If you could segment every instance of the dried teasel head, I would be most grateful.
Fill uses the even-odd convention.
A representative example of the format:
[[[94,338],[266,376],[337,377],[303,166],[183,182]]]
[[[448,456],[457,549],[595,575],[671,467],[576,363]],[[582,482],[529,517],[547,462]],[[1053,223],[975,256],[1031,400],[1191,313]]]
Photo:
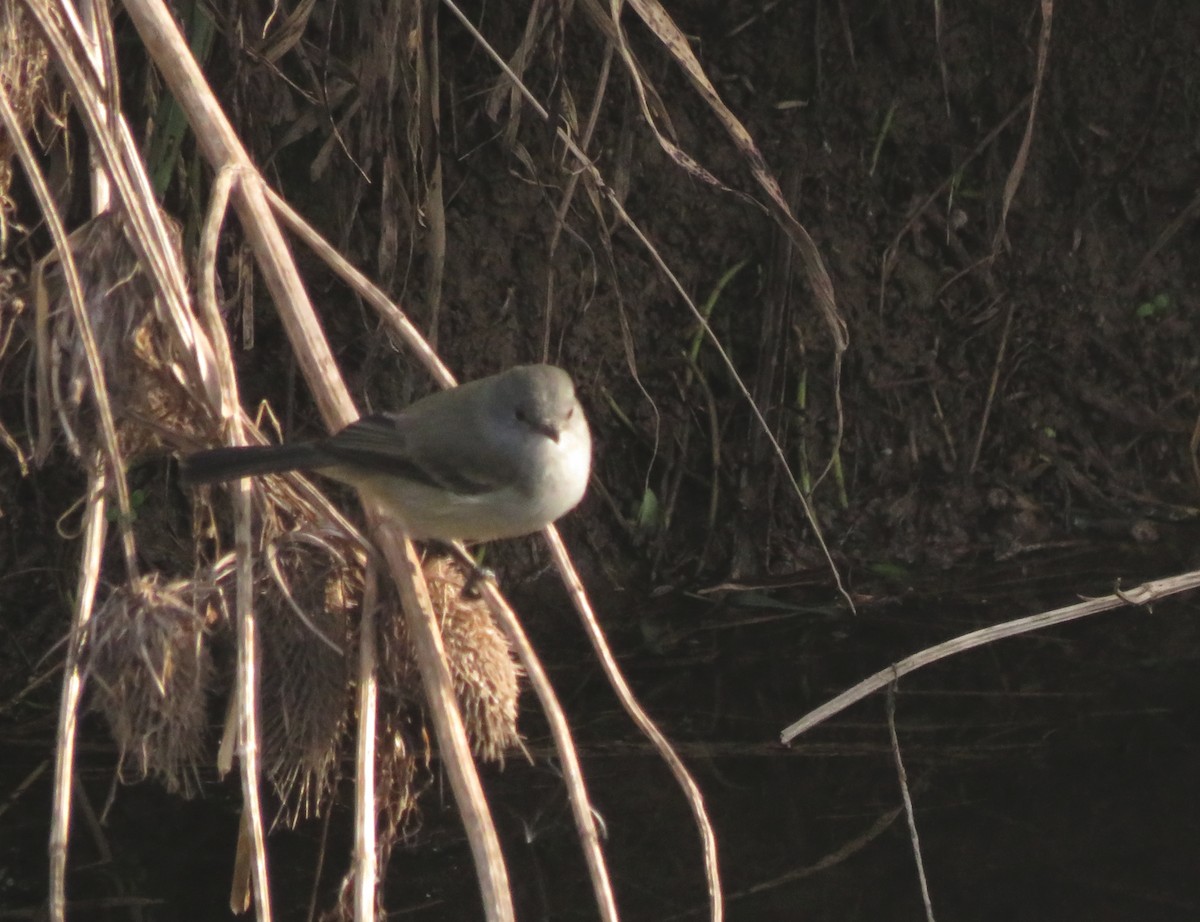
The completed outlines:
[[[363,564],[358,547],[341,537],[304,529],[278,534],[264,548],[257,592],[262,654],[260,696],[264,769],[281,799],[283,818],[290,823],[319,810],[325,797],[331,795],[351,697],[352,623],[362,599]]]
[[[128,238],[124,220],[115,212],[101,213],[69,236],[70,248],[83,293],[84,310],[95,341],[102,378],[116,426],[119,448],[126,460],[162,450],[166,434],[199,435],[205,417],[202,405],[190,398],[174,338],[169,335],[154,288]],[[55,251],[39,264],[33,278],[39,360],[39,457],[44,457],[50,444],[50,413],[55,413],[71,450],[85,458],[99,444],[95,388],[83,337],[72,304],[60,255]],[[178,227],[167,220],[176,257],[182,263]]]
[[[170,791],[191,797],[198,789],[198,765],[204,751],[207,722],[207,699],[213,673],[206,633],[211,606],[220,603],[215,583],[194,580],[167,582],[153,574],[114,591],[92,617],[82,651],[91,693],[90,707],[105,717],[120,753],[119,773],[123,781],[132,782],[154,776]]]
[[[424,571],[434,611],[438,616],[444,645],[456,695],[473,751],[482,758],[502,761],[505,753],[520,744],[516,722],[521,673],[506,636],[496,625],[484,600],[464,596],[466,580],[460,567],[448,557],[434,557],[425,562]],[[402,615],[381,619],[381,685],[389,684],[397,698],[420,701],[421,693],[414,657]]]

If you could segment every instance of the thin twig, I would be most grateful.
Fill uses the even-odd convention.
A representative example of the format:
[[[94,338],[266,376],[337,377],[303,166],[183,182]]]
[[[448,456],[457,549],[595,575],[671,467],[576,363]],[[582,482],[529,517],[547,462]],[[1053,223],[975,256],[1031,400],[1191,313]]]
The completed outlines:
[[[619,199],[605,181],[594,161],[583,151],[569,133],[559,126],[555,126],[556,134],[590,177],[596,188],[605,198],[621,220],[630,230],[677,293],[711,341],[732,380],[748,403],[757,423],[770,443],[812,530],[815,539],[829,567],[838,590],[850,609],[854,611],[854,602],[845,587],[814,510],[800,486],[783,450],[724,346],[687,291],[647,235],[628,213]],[[544,120],[549,120],[549,112],[524,85],[465,15],[449,0],[442,0],[484,50],[515,84],[527,101]],[[838,422],[840,442],[841,415],[839,411]],[[839,387],[835,380],[834,392],[838,393]]]
[[[551,322],[555,305],[553,294],[554,266],[554,257],[582,172],[571,171],[556,209],[551,237],[546,250],[547,279],[546,292],[547,299],[544,317],[542,353],[544,358],[550,355]],[[586,150],[590,145],[600,113],[608,84],[613,53],[613,44],[607,42],[597,79],[597,85],[586,124],[580,136],[579,147]]]
[[[927,878],[925,872],[912,798],[898,738],[895,721],[895,696],[897,682],[888,685],[887,702],[887,719],[890,741],[913,851],[927,922],[935,922]]]
[[[610,879],[599,842],[594,813],[587,792],[577,750],[571,736],[569,724],[547,675],[519,621],[493,582],[485,579],[481,584],[481,591],[497,621],[516,651],[522,666],[539,700],[553,737],[576,827],[584,853],[601,919],[605,922],[616,922],[618,915]]]
[[[50,764],[48,760],[43,760],[36,765],[33,770],[12,789],[0,804],[0,818],[4,815],[29,789],[47,770]]]
[[[1042,25],[1039,37],[1034,85],[1030,95],[1029,110],[1025,129],[1011,168],[1005,182],[1002,198],[1002,208],[992,243],[992,256],[998,255],[1001,247],[1006,240],[1006,222],[1010,207],[1024,174],[1032,141],[1039,103],[1044,84],[1052,29],[1053,9],[1053,0],[1041,0]]]
[[[669,742],[640,705],[622,675],[563,543],[555,527],[551,525],[544,530],[543,534],[584,625],[585,630],[607,678],[623,707],[641,731],[653,744],[668,766],[685,795],[701,838],[704,866],[709,890],[711,922],[720,922],[724,914],[724,903],[720,880],[716,838],[698,786]]]
[[[83,28],[81,38],[88,57],[99,78],[100,87],[106,91],[105,110],[110,117],[115,113],[114,104],[119,97],[118,72],[114,58],[108,53],[112,47],[111,22],[108,16],[107,4],[84,0],[80,4],[80,18]],[[105,172],[93,158],[89,170],[91,193],[91,211],[94,216],[107,210],[111,203],[111,184]]]
[[[1000,342],[998,347],[978,432],[968,471],[972,475],[975,471],[980,457],[990,415],[993,406],[1002,367],[1009,339],[1011,327],[1015,311],[1015,303],[1010,301],[1009,307],[1007,312]]]
[[[98,816],[78,775],[73,777],[74,799],[74,806],[92,840],[101,864],[113,869],[113,887],[117,891],[116,898],[130,900],[127,906],[129,918],[134,922],[142,922],[145,917],[142,905],[128,892],[129,886],[124,876],[118,873],[116,858],[106,833],[102,818]]]
[[[1147,582],[1135,588],[974,631],[926,649],[883,669],[817,708],[786,728],[781,735],[782,742],[786,743],[906,674],[943,659],[1002,639],[1036,631],[1128,605],[1144,605],[1165,597],[1200,588],[1200,569],[1175,576]]]

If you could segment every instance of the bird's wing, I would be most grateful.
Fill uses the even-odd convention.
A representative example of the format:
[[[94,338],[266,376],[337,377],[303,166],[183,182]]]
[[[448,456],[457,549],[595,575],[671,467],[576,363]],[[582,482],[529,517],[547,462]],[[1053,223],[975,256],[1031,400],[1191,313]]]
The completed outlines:
[[[321,443],[322,452],[333,462],[389,476],[403,477],[412,481],[465,496],[482,495],[503,487],[512,478],[505,465],[493,463],[473,445],[465,445],[460,437],[452,438],[444,417],[437,421],[427,419],[424,414],[398,413],[380,413],[361,418]]]

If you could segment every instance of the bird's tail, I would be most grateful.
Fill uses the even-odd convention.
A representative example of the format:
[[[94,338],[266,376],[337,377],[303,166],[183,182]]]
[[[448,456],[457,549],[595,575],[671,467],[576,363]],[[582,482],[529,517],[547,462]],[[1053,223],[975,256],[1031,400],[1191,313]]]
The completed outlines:
[[[224,447],[196,452],[182,459],[180,465],[180,478],[184,486],[188,486],[233,480],[243,477],[319,467],[323,459],[319,449],[313,443],[300,443],[292,445]]]

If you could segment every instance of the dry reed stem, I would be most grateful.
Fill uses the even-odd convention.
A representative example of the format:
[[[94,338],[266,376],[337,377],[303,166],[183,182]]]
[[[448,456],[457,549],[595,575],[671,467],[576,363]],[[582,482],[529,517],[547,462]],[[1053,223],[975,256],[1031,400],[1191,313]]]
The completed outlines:
[[[259,922],[269,922],[271,916],[269,882],[266,860],[264,827],[261,814],[258,715],[258,680],[257,627],[253,606],[254,588],[251,537],[251,486],[248,480],[243,479],[230,486],[235,519],[236,591],[237,680],[239,711],[237,718],[239,763],[249,836],[252,847],[252,879]]]
[[[629,5],[679,65],[701,99],[707,104],[739,151],[759,186],[767,195],[765,210],[771,215],[792,243],[804,263],[806,274],[834,344],[835,354],[835,378],[843,354],[849,343],[847,326],[837,310],[832,284],[817,247],[806,230],[793,216],[776,179],[767,168],[765,159],[742,123],[723,102],[692,51],[687,39],[658,0],[627,0]],[[618,34],[617,48],[627,65],[647,122],[664,150],[680,163],[674,151],[691,161],[658,131],[647,103],[643,88],[621,25],[620,16],[625,0],[610,0],[610,16]]]
[[[1007,638],[1037,631],[1128,605],[1145,606],[1159,599],[1200,588],[1200,569],[1170,577],[1147,582],[1131,590],[1119,590],[1110,595],[980,629],[931,647],[905,658],[867,678],[809,713],[783,730],[780,739],[786,744],[805,732],[907,674],[943,659]]]
[[[354,882],[354,919],[358,922],[373,922],[375,915],[378,869],[376,839],[376,786],[375,781],[378,690],[376,644],[376,617],[378,605],[377,578],[374,567],[369,561],[365,575],[360,618],[357,705],[358,735],[356,761],[354,853],[352,871]]]
[[[251,847],[251,877],[259,922],[269,922],[271,915],[269,882],[260,795],[258,654],[257,625],[253,608],[254,592],[250,483],[243,479],[230,486],[235,522],[236,578],[235,618],[237,641],[236,736],[244,804],[243,822],[239,830],[239,843],[247,836]],[[220,229],[238,173],[232,169],[220,169],[217,176],[201,239],[199,288],[201,311],[215,349],[221,413],[233,445],[246,444],[240,413],[230,411],[240,405],[232,354],[219,313],[215,289],[215,261]],[[235,913],[246,909],[236,878],[230,906]]]
[[[1029,109],[1026,124],[1018,150],[1004,185],[1001,211],[992,243],[992,257],[998,256],[1001,248],[1007,241],[1007,216],[1025,171],[1037,118],[1039,101],[1045,81],[1053,18],[1053,0],[1040,0],[1042,22],[1039,37],[1034,85],[1030,94]]]
[[[443,760],[465,827],[478,833],[469,840],[480,880],[486,917],[496,922],[516,920],[507,870],[477,772],[469,755],[470,746],[454,694],[454,684],[448,666],[440,632],[434,619],[419,559],[411,541],[372,503],[367,509],[368,518],[397,584],[430,710]],[[417,618],[416,613],[429,613],[427,622]]]
[[[927,922],[935,922],[930,891],[923,858],[912,795],[899,742],[895,719],[895,699],[897,683],[893,682],[888,686],[887,701],[887,723],[891,748],[899,785],[917,872],[918,880]]]
[[[67,646],[63,688],[59,704],[58,729],[55,750],[55,775],[50,837],[50,871],[48,913],[50,922],[64,922],[66,905],[66,872],[71,806],[73,763],[78,710],[83,683],[80,667],[80,657],[84,633],[90,621],[99,579],[100,565],[106,531],[106,477],[104,464],[97,460],[89,480],[76,604]]]

